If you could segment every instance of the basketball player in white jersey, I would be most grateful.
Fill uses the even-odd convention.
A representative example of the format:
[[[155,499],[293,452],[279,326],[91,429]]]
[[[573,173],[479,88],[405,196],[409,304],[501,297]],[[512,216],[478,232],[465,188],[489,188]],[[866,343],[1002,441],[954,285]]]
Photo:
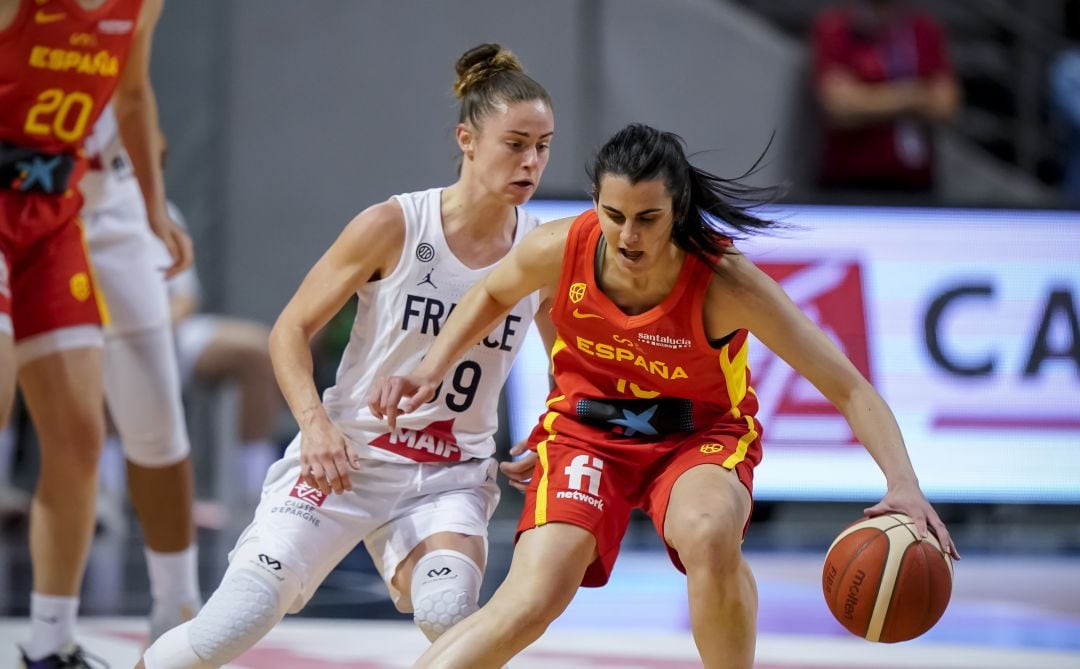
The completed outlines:
[[[127,484],[145,539],[153,605],[150,618],[150,641],[194,615],[200,605],[192,508],[193,485],[189,442],[181,398],[180,381],[173,342],[161,244],[148,228],[143,198],[120,139],[112,107],[105,109],[85,145],[92,165],[82,182],[85,204],[81,214],[95,277],[108,309],[103,356],[104,393],[107,407],[118,432],[127,464]]]
[[[399,611],[413,613],[416,624],[432,640],[476,609],[487,552],[487,523],[498,500],[494,447],[499,393],[535,313],[544,343],[551,344],[547,297],[535,294],[493,325],[490,335],[450,372],[432,403],[402,419],[394,432],[367,410],[367,395],[376,378],[418,362],[459,298],[539,222],[520,208],[535,191],[546,164],[554,125],[549,94],[523,71],[511,52],[487,43],[468,51],[458,60],[455,92],[462,102],[456,138],[463,155],[459,180],[448,187],[398,195],[359,214],[315,265],[277,321],[271,334],[271,353],[278,382],[301,430],[282,458],[269,469],[256,517],[239,539],[221,584],[194,620],[164,634],[145,654],[141,665],[151,669],[222,667],[256,643],[288,612],[298,612],[337,563],[363,540]],[[356,320],[334,384],[320,401],[312,377],[311,339],[355,292],[360,297]]]

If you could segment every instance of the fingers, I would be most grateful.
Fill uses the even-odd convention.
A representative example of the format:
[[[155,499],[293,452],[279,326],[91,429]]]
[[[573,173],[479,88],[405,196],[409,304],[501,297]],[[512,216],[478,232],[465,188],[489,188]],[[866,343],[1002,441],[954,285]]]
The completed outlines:
[[[368,407],[373,416],[381,420],[385,417],[382,408],[381,398],[386,378],[384,377],[378,377],[369,393],[368,402]]]
[[[935,514],[929,520],[930,527],[935,536],[937,537],[943,551],[955,560],[959,560],[960,556],[952,539],[944,523]]]
[[[353,490],[350,474],[350,470],[358,470],[360,466],[360,457],[353,451],[346,447],[333,454],[329,452],[301,457],[301,477],[306,484],[319,490],[325,495],[333,494],[341,494]]]
[[[527,449],[527,440],[524,440],[512,446],[508,453],[512,456],[517,456],[523,454]]]
[[[194,256],[192,242],[189,236],[181,230],[174,229],[162,239],[168,250],[173,262],[165,271],[165,278],[171,278],[191,266]]]

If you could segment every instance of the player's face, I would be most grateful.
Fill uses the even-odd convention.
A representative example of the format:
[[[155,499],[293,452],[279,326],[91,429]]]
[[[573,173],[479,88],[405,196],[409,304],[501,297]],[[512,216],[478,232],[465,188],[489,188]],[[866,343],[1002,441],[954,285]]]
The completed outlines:
[[[642,181],[633,184],[623,175],[603,175],[600,179],[596,207],[600,223],[608,248],[609,258],[613,257],[620,267],[635,274],[646,273],[658,262],[671,257],[671,239],[673,223],[673,201],[662,179]]]
[[[548,161],[550,145],[554,129],[554,121],[550,107],[540,99],[497,106],[495,110],[484,118],[482,127],[472,143],[472,155],[465,158],[471,161],[474,173],[489,192],[500,196],[513,205],[522,205],[534,194]]]

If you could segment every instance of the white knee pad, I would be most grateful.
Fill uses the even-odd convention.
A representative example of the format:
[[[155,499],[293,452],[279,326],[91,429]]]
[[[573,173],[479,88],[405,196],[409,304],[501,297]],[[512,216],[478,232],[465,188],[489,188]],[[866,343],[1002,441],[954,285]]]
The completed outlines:
[[[478,609],[478,601],[482,575],[480,568],[470,557],[458,551],[443,549],[432,551],[420,559],[413,570],[411,581],[411,596],[414,612],[414,621],[429,640],[433,641],[451,627]]]
[[[183,410],[179,374],[170,329],[166,327],[120,334],[110,333],[106,338],[103,361],[103,373],[105,397],[111,415],[119,433],[126,459],[139,466],[159,468],[176,464],[188,456],[190,447]]]
[[[298,577],[271,552],[252,541],[238,549],[220,585],[194,619],[162,636],[145,654],[147,669],[203,669],[225,665],[238,657],[265,636],[284,616],[301,591],[301,583]],[[177,637],[178,630],[185,632],[182,639]]]

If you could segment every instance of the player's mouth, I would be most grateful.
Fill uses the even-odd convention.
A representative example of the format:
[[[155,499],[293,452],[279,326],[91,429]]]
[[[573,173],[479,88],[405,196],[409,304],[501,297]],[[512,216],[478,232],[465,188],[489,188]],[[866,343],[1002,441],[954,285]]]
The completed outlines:
[[[517,189],[522,190],[532,190],[534,187],[534,183],[529,180],[519,180],[517,181],[511,182],[511,186]]]
[[[644,255],[644,251],[630,251],[626,249],[620,247],[619,250],[620,255],[630,263],[635,263],[641,259]]]

